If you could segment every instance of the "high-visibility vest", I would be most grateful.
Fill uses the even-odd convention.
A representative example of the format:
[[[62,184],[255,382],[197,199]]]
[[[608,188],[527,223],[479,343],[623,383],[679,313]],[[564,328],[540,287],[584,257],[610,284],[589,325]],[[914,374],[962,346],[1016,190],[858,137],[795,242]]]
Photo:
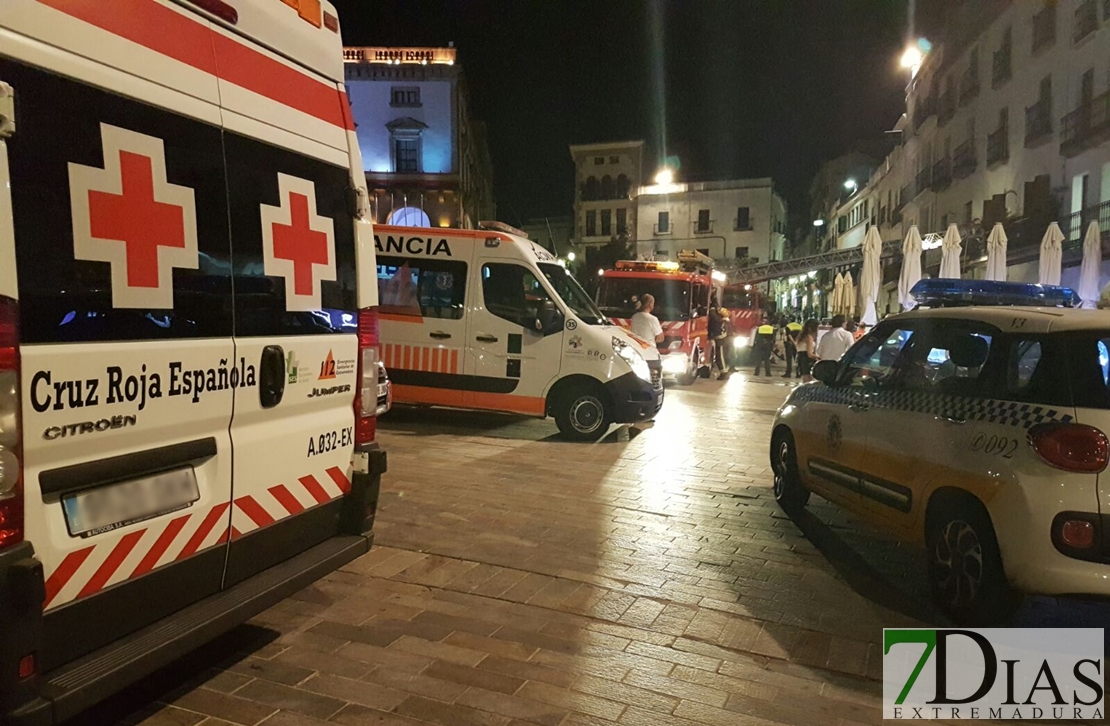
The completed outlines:
[[[762,335],[774,335],[774,327],[770,325],[765,324],[758,327],[757,334]]]

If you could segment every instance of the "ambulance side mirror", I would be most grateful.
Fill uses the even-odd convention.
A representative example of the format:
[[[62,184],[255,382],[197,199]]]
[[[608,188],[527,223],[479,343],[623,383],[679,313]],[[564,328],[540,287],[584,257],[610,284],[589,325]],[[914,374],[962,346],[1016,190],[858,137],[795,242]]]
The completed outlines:
[[[529,327],[538,334],[546,336],[561,331],[563,326],[563,317],[555,305],[553,301],[546,300],[541,303],[538,311],[538,315]]]
[[[836,384],[839,368],[839,362],[831,360],[821,360],[816,363],[812,370],[812,374],[815,379],[831,387]]]

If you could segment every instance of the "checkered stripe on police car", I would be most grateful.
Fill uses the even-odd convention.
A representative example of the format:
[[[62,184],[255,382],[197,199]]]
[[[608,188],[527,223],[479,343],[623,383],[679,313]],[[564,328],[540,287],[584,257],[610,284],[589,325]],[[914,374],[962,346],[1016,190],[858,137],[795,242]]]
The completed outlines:
[[[350,480],[346,472],[337,467],[330,467],[321,476],[309,475],[298,478],[294,484],[277,484],[260,494],[240,496],[232,502],[221,502],[207,509],[187,510],[165,520],[154,520],[149,526],[133,530],[113,541],[104,536],[101,542],[71,551],[58,563],[44,562],[46,572],[44,609],[56,607],[71,601],[94,595],[105,588],[143,575],[158,567],[186,559],[201,551],[217,546],[315,506],[334,500],[350,490]],[[234,504],[230,528],[226,514]]]
[[[921,391],[889,391],[867,395],[865,401],[876,408],[909,411],[948,418],[1006,425],[1027,429],[1039,424],[1052,422],[1069,423],[1073,417],[1056,409],[1044,405],[992,399],[984,399]],[[799,402],[812,402],[846,406],[860,400],[860,395],[846,388],[832,388],[820,385],[806,385],[796,390],[796,397]]]

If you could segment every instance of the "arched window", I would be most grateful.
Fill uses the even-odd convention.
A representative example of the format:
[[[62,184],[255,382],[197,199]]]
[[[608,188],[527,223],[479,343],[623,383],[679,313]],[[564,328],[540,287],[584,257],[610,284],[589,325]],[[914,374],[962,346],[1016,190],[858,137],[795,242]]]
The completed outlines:
[[[606,200],[613,199],[615,196],[615,188],[613,178],[606,174],[601,181],[601,199]]]
[[[627,175],[621,174],[617,177],[616,188],[617,198],[624,199],[630,198],[630,181]]]
[[[414,207],[402,207],[392,211],[389,216],[387,224],[398,226],[419,227],[432,227],[429,216],[421,209]]]
[[[599,199],[600,193],[600,186],[597,178],[591,175],[586,181],[583,188],[582,197],[583,201],[593,201]]]

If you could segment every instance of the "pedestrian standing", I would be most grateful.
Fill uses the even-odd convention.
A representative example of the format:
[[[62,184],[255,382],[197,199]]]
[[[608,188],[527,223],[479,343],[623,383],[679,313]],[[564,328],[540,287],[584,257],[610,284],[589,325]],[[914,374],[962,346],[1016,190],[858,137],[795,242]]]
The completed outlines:
[[[812,368],[815,362],[819,359],[816,352],[817,346],[818,322],[815,318],[807,320],[799,334],[797,346],[798,354],[798,371],[802,378],[803,383],[812,381]]]
[[[631,332],[638,337],[647,342],[661,343],[664,337],[662,327],[657,317],[653,315],[654,303],[654,297],[650,294],[644,294],[640,299],[638,312],[631,317]]]
[[[774,345],[774,338],[775,330],[773,326],[769,324],[763,324],[756,329],[755,339],[752,346],[752,354],[755,360],[755,366],[754,375],[758,376],[762,367],[767,377],[771,376],[770,367],[770,360]]]
[[[787,378],[792,378],[795,360],[797,355],[796,335],[796,331],[792,330],[788,322],[784,321],[780,331],[783,343],[784,352],[785,372],[782,377]]]
[[[816,353],[819,359],[839,361],[855,342],[855,338],[852,333],[845,329],[846,319],[845,315],[835,315],[831,321],[831,330],[827,331],[818,344]]]

